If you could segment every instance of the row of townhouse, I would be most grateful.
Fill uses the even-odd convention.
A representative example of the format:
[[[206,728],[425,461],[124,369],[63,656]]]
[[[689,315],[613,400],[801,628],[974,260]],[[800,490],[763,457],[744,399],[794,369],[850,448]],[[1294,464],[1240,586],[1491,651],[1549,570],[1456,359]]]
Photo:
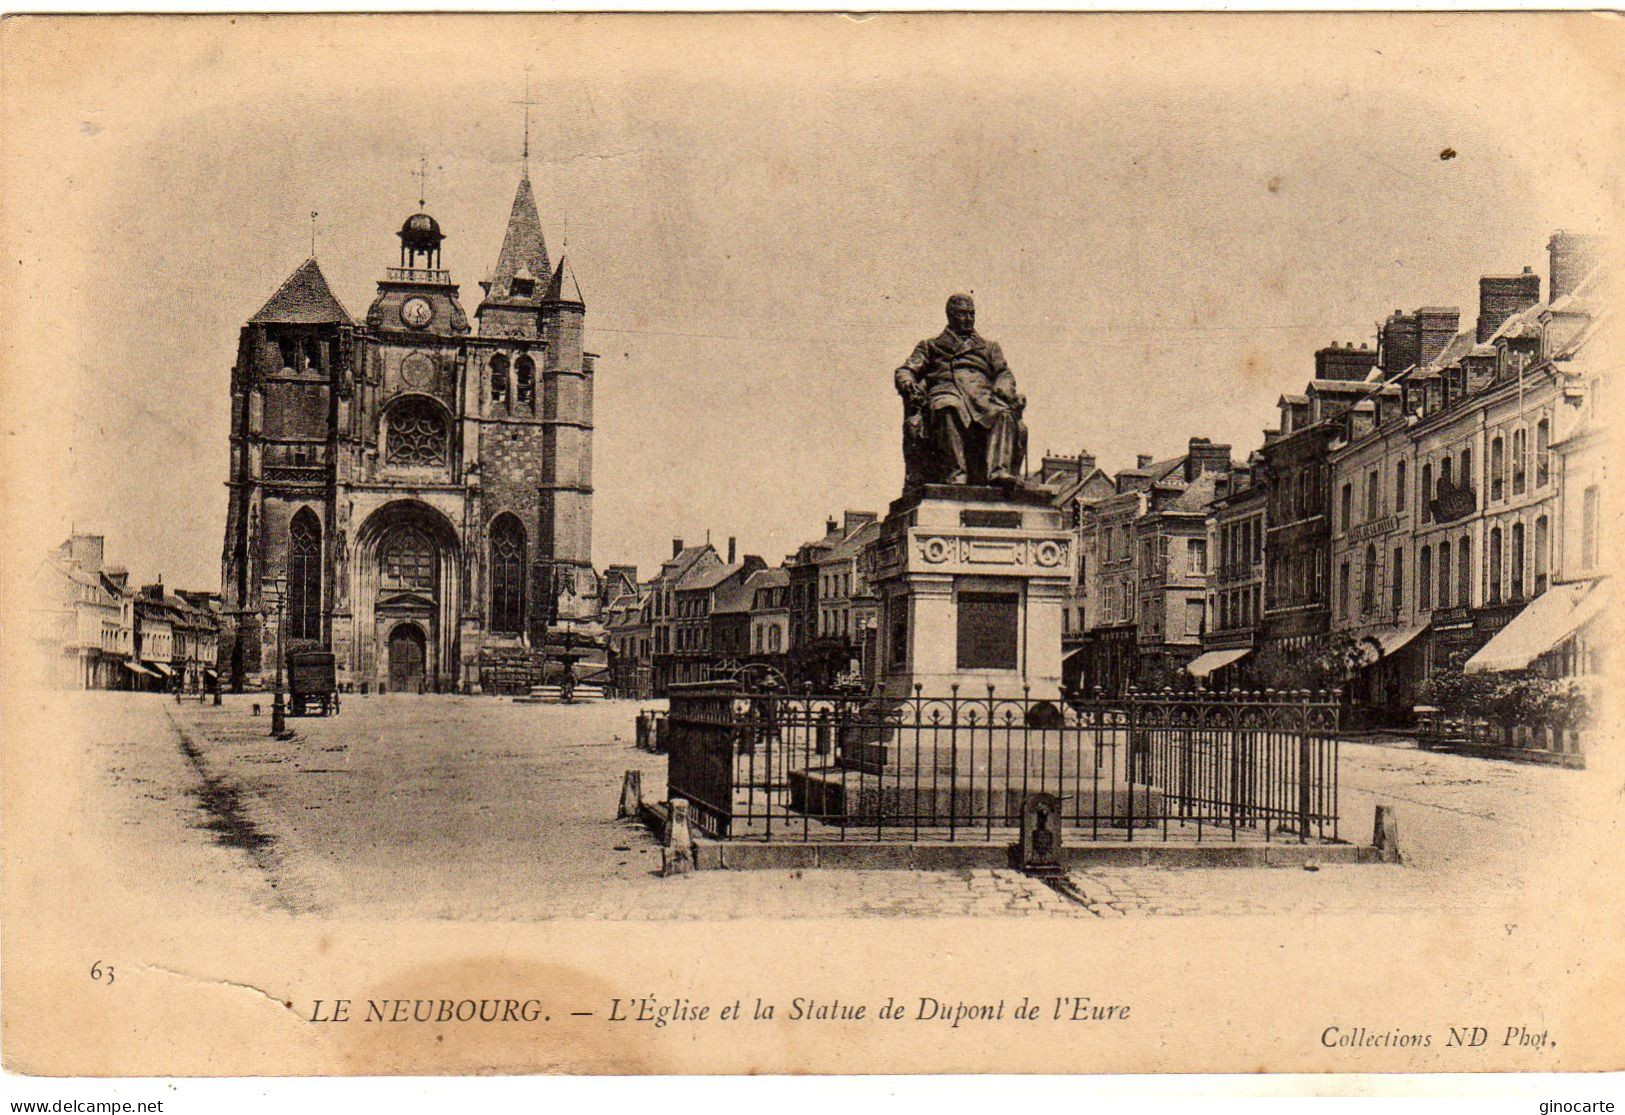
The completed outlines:
[[[736,539],[729,539],[725,556],[708,542],[694,547],[674,539],[671,556],[652,579],[639,583],[634,569],[616,581],[604,606],[604,625],[611,654],[610,675],[619,693],[663,696],[671,685],[710,680],[756,667],[788,685],[823,689],[872,671],[878,602],[864,574],[860,555],[879,533],[876,514],[849,510],[842,520],[828,519],[823,537],[805,543],[775,568],[756,555],[736,556]]]
[[[40,562],[31,587],[31,637],[40,683],[59,688],[171,691],[177,688],[195,692],[214,686],[217,679],[220,614],[219,594],[167,592],[161,582],[136,588],[130,585],[126,568],[106,563],[104,536],[76,532]]]
[[[1394,314],[1381,326],[1376,345],[1333,344],[1316,352],[1314,376],[1302,391],[1278,399],[1278,423],[1244,462],[1231,461],[1229,447],[1192,437],[1184,455],[1159,461],[1142,455],[1133,467],[1108,476],[1087,456],[1052,490],[1076,533],[1076,558],[1063,626],[1063,682],[1080,690],[1168,684],[1182,671],[1215,688],[1269,684],[1283,662],[1310,657],[1340,636],[1356,645],[1353,700],[1368,709],[1396,714],[1412,707],[1423,679],[1459,668],[1584,673],[1599,667],[1598,619],[1607,613],[1600,538],[1605,537],[1606,443],[1600,403],[1609,363],[1598,354],[1608,292],[1599,238],[1559,231],[1550,238],[1547,298],[1533,269],[1480,279],[1477,319],[1463,330],[1458,308],[1433,306]]]

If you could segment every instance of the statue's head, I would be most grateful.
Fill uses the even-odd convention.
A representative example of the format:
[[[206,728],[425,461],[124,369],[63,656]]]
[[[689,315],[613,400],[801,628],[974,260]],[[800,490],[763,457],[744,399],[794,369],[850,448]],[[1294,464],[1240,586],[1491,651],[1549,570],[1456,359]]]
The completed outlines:
[[[973,299],[967,294],[954,294],[946,302],[946,313],[949,326],[957,333],[963,336],[974,332],[975,322],[975,308]]]

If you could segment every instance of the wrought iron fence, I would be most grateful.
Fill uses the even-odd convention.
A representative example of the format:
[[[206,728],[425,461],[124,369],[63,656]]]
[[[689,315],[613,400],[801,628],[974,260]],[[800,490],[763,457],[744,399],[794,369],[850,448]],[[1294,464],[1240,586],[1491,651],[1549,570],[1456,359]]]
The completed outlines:
[[[1032,792],[1055,794],[1074,837],[1093,840],[1195,839],[1337,841],[1339,701],[1334,694],[1303,691],[1212,694],[1140,694],[1059,702],[968,695],[956,690],[944,697],[807,696],[715,682],[672,686],[665,730],[669,796],[688,800],[695,825],[711,837],[774,840],[1006,840],[1019,825],[1023,799]]]

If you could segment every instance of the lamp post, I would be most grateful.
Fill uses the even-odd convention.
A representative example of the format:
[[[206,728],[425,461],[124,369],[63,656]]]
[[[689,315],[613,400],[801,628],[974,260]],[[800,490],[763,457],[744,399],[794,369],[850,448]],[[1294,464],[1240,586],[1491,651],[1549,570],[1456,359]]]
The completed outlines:
[[[268,578],[264,588],[273,595],[276,601],[278,618],[276,664],[270,734],[273,738],[284,739],[289,735],[285,723],[285,708],[283,694],[284,631],[285,625],[286,578]]]

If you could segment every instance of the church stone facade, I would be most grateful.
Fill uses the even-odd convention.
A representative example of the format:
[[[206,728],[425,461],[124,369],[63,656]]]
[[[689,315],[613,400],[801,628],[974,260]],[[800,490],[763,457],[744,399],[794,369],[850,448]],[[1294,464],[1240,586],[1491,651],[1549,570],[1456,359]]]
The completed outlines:
[[[286,622],[284,650],[322,647],[335,653],[340,683],[386,691],[513,691],[539,681],[548,656],[579,655],[597,641],[597,585],[591,562],[593,355],[583,350],[584,306],[567,261],[550,262],[527,174],[520,182],[503,243],[471,324],[441,257],[442,229],[425,211],[410,216],[399,231],[399,265],[387,268],[364,320],[354,320],[335,297],[314,257],[300,266],[241,330],[232,380],[230,499],[223,556],[224,665],[235,687],[266,684],[276,666],[278,623]]]

